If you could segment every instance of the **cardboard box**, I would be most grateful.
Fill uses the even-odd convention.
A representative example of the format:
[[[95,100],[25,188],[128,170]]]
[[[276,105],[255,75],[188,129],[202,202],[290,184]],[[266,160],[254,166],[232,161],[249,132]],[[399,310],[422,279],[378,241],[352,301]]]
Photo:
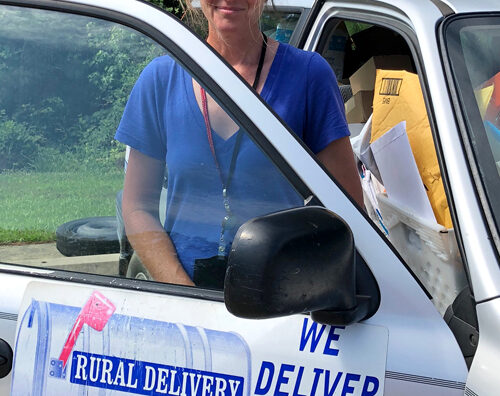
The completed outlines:
[[[355,123],[362,123],[366,122],[372,113],[372,108],[374,93],[373,89],[372,91],[360,91],[355,94],[345,103],[345,107],[346,119],[348,124]]]
[[[392,55],[388,56],[376,56],[371,58],[352,75],[349,79],[353,95],[360,91],[373,91],[375,86],[376,74],[376,69],[393,70],[402,70],[413,71],[411,60],[408,56],[402,55]]]

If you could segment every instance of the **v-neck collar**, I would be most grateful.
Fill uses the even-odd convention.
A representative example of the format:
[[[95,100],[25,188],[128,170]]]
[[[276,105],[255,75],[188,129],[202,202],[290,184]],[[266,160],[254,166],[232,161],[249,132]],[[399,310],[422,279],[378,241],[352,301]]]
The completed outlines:
[[[267,103],[267,98],[272,89],[272,87],[279,71],[283,53],[285,47],[282,43],[278,43],[278,47],[262,89],[260,95]],[[204,120],[202,111],[198,105],[194,91],[193,81],[191,75],[183,69],[184,71],[184,79],[186,95],[191,111],[200,127],[205,130]],[[212,129],[213,134],[220,143],[224,144],[234,140],[233,138],[242,130],[240,128],[227,139],[223,138]]]

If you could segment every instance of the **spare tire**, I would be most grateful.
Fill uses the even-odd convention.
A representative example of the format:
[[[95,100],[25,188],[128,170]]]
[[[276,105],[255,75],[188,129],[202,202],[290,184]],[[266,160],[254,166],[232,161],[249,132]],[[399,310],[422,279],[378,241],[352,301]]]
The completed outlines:
[[[117,221],[115,216],[108,216],[106,217],[94,217],[75,220],[65,223],[58,227],[56,231],[56,246],[59,252],[66,256],[73,256],[92,255],[114,253],[119,253],[120,249],[117,233]]]

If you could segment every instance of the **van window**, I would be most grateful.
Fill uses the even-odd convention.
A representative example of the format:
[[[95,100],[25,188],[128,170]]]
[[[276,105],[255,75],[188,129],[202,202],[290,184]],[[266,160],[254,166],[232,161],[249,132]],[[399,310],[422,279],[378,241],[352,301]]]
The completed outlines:
[[[139,253],[132,250],[130,234],[125,227],[128,212],[123,197],[124,176],[141,186],[139,182],[152,181],[156,189],[144,197],[148,203],[155,202],[156,208],[149,207],[170,240],[177,259],[186,265],[190,278],[196,277],[194,263],[200,261],[197,285],[216,289],[205,276],[217,262],[207,260],[228,252],[238,226],[252,217],[304,204],[304,200],[240,125],[206,92],[206,97],[211,126],[207,129],[200,84],[161,46],[145,35],[123,25],[82,15],[2,5],[0,9],[0,178],[0,205],[3,209],[0,227],[0,261],[7,263],[139,279],[161,280],[157,274],[151,274],[141,266],[142,259],[155,259],[155,244]],[[138,180],[137,158],[144,158],[147,163],[161,164]],[[136,240],[147,239],[154,243],[157,228],[147,227],[138,233],[131,220]],[[126,177],[123,169],[129,151]],[[161,99],[153,103],[150,99],[156,95]]]

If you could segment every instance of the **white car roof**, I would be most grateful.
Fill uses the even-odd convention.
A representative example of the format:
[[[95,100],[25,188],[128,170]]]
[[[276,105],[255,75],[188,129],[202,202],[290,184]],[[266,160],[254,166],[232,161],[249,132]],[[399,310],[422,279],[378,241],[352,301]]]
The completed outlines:
[[[266,5],[270,6],[274,5],[276,7],[293,7],[308,8],[312,8],[313,4],[314,4],[314,0],[268,0]]]
[[[483,12],[500,11],[500,0],[418,0],[419,3],[424,3],[426,2],[435,4],[441,11],[450,10],[456,13],[479,12]],[[397,8],[404,12],[407,8],[413,8],[417,0],[371,0],[366,1],[367,7],[371,4],[380,6],[384,4],[391,8]]]
[[[435,2],[443,3],[450,7],[454,11],[457,13],[473,12],[492,11],[500,11],[500,0],[439,0]]]

